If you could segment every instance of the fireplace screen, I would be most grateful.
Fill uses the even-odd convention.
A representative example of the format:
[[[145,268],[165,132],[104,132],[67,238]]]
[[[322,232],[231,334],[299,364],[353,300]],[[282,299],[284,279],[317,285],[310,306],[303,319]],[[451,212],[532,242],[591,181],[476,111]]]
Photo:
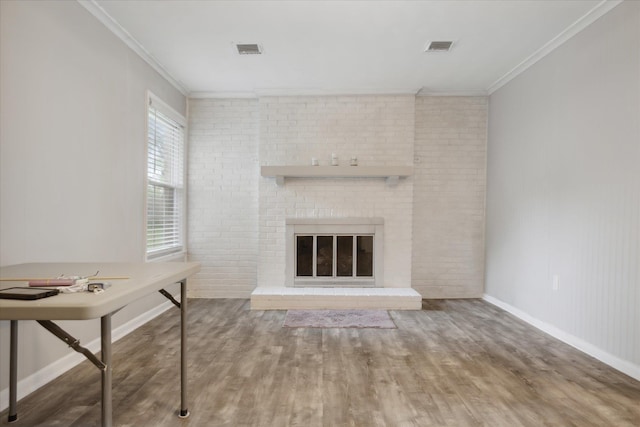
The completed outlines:
[[[302,278],[373,278],[373,271],[374,249],[373,235],[296,235],[296,276]]]

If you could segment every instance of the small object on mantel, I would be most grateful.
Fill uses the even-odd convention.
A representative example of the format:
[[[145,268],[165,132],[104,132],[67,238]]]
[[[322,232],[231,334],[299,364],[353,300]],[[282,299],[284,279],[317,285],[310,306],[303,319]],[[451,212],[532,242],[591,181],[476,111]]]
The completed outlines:
[[[386,181],[388,186],[393,187],[397,186],[398,182],[399,182],[400,176],[397,175],[387,176]]]
[[[350,160],[350,166],[357,166],[358,164],[358,160],[356,156],[352,156]]]
[[[319,164],[319,162],[317,158],[313,157],[312,157],[311,161],[311,165],[314,166],[318,166]]]
[[[331,165],[334,166],[338,166],[339,164],[337,155],[334,153],[332,153],[331,158]]]

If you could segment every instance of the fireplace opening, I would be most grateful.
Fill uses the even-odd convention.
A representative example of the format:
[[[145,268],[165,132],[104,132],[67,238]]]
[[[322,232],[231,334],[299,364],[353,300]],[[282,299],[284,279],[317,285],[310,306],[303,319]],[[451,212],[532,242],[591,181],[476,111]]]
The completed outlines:
[[[384,220],[378,217],[362,218],[335,218],[290,218],[286,220],[286,264],[285,268],[286,286],[317,287],[382,287],[384,282]]]
[[[364,278],[373,279],[374,273],[374,244],[373,235],[295,235],[296,247],[296,278]]]

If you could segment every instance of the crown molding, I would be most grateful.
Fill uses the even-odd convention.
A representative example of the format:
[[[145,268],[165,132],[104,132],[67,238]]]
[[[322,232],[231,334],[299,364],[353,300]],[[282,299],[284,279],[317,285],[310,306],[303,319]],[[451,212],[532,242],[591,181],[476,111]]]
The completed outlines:
[[[253,92],[192,92],[188,95],[190,99],[209,99],[213,98],[218,99],[237,99],[235,98],[244,99],[250,99],[259,97]]]
[[[543,46],[489,86],[486,92],[490,95],[497,90],[522,73],[557,48],[624,1],[625,0],[603,0],[588,12]]]
[[[193,98],[254,98],[272,96],[324,96],[359,95],[404,95],[427,96],[488,96],[506,84],[604,15],[625,0],[602,0],[582,17],[493,83],[484,91],[456,91],[430,92],[423,89],[408,88],[388,89],[351,89],[333,90],[311,89],[258,89],[253,92],[199,92],[191,93],[160,64],[141,44],[94,0],[77,0],[77,2],[96,18],[180,92],[184,95]]]
[[[392,88],[388,89],[372,88],[355,88],[333,89],[323,89],[311,88],[305,89],[283,88],[264,88],[262,89],[256,89],[255,92],[258,97],[295,96],[365,96],[388,95],[416,95],[419,89],[413,88]]]
[[[185,96],[189,96],[189,91],[162,66],[136,39],[113,18],[94,0],[77,0],[77,2],[96,18],[138,55],[180,92]]]
[[[292,90],[276,89],[262,89],[254,92],[192,92],[188,95],[190,99],[252,99],[264,97],[311,96],[376,96],[409,95],[421,97],[481,97],[488,96],[487,90],[463,91],[431,91],[423,89],[417,90],[412,89],[398,90],[355,90],[329,91],[298,89]]]
[[[488,96],[488,92],[486,90],[462,91],[431,91],[422,89],[416,93],[416,97],[479,97]]]
[[[189,94],[189,98],[193,99],[204,98],[213,98],[217,99],[234,98],[244,98],[246,99],[268,97],[284,97],[307,96],[355,96],[408,95],[415,96],[419,90],[413,88],[409,89],[349,89],[335,90],[307,89],[278,89],[264,88],[249,92],[218,92],[214,91],[208,92],[193,92]]]

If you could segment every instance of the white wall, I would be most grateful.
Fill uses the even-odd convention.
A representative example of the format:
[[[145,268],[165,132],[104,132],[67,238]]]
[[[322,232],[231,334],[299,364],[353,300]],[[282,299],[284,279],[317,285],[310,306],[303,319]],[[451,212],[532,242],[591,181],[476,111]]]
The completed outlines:
[[[414,167],[412,285],[426,298],[476,298],[482,296],[484,288],[484,249],[486,158],[488,97],[418,97],[416,99],[415,163]]]
[[[44,261],[143,261],[144,213],[145,93],[148,88],[178,111],[185,114],[186,100],[182,95],[76,2],[1,1],[0,9],[0,265]],[[74,352],[32,321],[20,322],[19,380]],[[162,297],[153,295],[128,307],[114,316],[114,328],[164,302]],[[8,388],[8,338],[9,322],[0,323],[0,390]],[[60,322],[63,327],[86,343],[99,336],[99,322]],[[69,271],[65,274],[89,274],[94,273]]]
[[[201,263],[201,271],[189,282],[189,297],[226,298],[247,298],[256,286],[258,238],[257,234],[259,169],[258,164],[258,101],[254,99],[189,99],[190,154],[189,159],[189,259]]]
[[[490,101],[486,250],[486,294],[533,318],[628,373],[640,378],[640,2],[625,1],[491,96]],[[559,290],[553,291],[553,278],[557,274]]]

